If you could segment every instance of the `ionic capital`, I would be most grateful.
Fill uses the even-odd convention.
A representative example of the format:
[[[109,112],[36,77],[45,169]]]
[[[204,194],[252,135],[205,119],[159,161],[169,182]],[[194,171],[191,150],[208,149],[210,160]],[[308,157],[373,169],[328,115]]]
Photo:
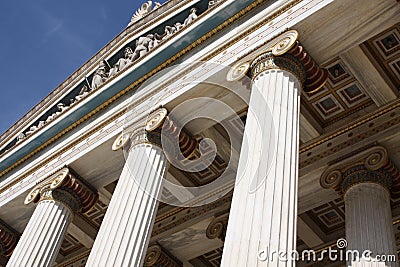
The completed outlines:
[[[281,70],[285,70],[296,76],[302,86],[303,90],[307,93],[313,93],[322,88],[328,78],[328,71],[318,66],[298,40],[298,32],[294,30],[289,30],[278,36],[269,42],[270,44],[268,48],[251,60],[246,62],[239,62],[228,72],[227,79],[229,81],[240,80],[250,69],[250,76],[254,79],[263,72],[273,69]]]
[[[69,167],[65,167],[60,170],[51,176],[44,182],[34,187],[25,199],[24,203],[27,205],[33,202],[36,203],[47,200],[59,202],[67,206],[74,212],[80,212],[84,213],[90,210],[97,201],[98,197],[96,190],[79,178],[77,176]]]
[[[218,238],[219,239],[224,242],[226,234],[229,216],[229,212],[225,214],[215,216],[213,220],[211,221],[206,230],[206,234],[207,238],[212,239]]]
[[[254,59],[250,65],[251,73],[252,78],[255,79],[257,76],[266,71],[275,69],[276,70],[283,70],[287,71],[291,73],[295,76],[302,86],[304,88],[306,77],[305,71],[303,67],[300,62],[294,57],[290,55],[275,56],[272,52],[265,52]]]
[[[168,111],[164,108],[160,108],[149,115],[144,126],[142,126],[135,130],[131,131],[126,131],[120,134],[114,142],[113,147],[112,145],[113,150],[117,150],[125,148],[131,149],[133,147],[140,144],[151,144],[164,149],[174,149],[175,139],[179,145],[179,148],[184,158],[191,158],[197,150],[198,146],[198,142],[189,135],[185,130],[180,127],[167,115]],[[165,137],[165,142],[160,141]],[[167,145],[169,147],[161,147]]]
[[[179,267],[183,266],[181,262],[158,244],[155,244],[148,247],[147,251],[146,256],[144,264],[145,267],[157,266],[170,267]]]
[[[375,146],[361,152],[354,156],[348,158],[327,168],[323,173],[320,179],[320,183],[323,188],[336,190],[340,195],[344,195],[348,189],[357,184],[364,183],[374,183],[379,184],[391,192],[392,196],[396,196],[400,195],[400,173],[389,158],[387,151],[383,146]]]
[[[20,237],[20,234],[13,229],[0,219],[0,255],[7,257],[11,256],[12,253],[17,244]]]

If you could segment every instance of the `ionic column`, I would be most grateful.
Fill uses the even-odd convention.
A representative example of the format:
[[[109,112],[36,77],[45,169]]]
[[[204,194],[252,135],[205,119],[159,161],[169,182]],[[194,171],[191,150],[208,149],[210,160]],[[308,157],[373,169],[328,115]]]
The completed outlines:
[[[144,261],[158,205],[158,200],[162,187],[162,182],[166,173],[167,159],[161,147],[161,132],[158,128],[162,126],[167,132],[173,128],[166,116],[167,110],[162,108],[150,115],[145,129],[137,130],[131,134],[123,134],[114,142],[113,149],[116,150],[125,147],[129,152],[123,169],[106,214],[87,262],[87,266],[141,266]],[[187,156],[191,153],[183,152]]]
[[[18,266],[36,266],[40,267],[53,266],[55,260],[68,227],[74,212],[86,212],[96,203],[98,196],[94,189],[80,180],[66,167],[59,171],[44,183],[37,186],[29,193],[25,200],[25,205],[32,202],[37,203],[35,210],[26,227],[7,265],[11,267]]]
[[[297,41],[297,31],[288,31],[276,40],[275,45],[257,57],[249,64],[251,69],[251,76],[253,80],[252,89],[244,136],[230,213],[221,266],[227,267],[238,266],[294,266],[294,261],[278,260],[278,252],[288,253],[295,249],[296,235],[298,160],[300,90],[303,88],[309,91],[319,89],[326,80],[326,71],[320,70],[313,60],[307,55]],[[272,258],[270,253],[276,251]]]
[[[335,166],[330,167],[323,175],[321,179],[321,185],[326,188],[334,188],[344,197],[345,207],[345,220],[347,247],[346,247],[348,255],[347,262],[348,266],[372,266],[370,267],[398,266],[398,262],[379,261],[377,255],[393,255],[397,256],[390,204],[390,191],[399,181],[399,173],[387,156],[387,151],[382,147],[375,147],[366,151],[354,158]]]

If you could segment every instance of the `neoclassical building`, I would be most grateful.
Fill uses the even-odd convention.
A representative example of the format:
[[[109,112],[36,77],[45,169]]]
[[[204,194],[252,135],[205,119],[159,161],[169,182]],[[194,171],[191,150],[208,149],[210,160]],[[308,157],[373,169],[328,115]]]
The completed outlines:
[[[400,241],[400,1],[301,0],[279,1],[254,0],[171,0],[162,5],[149,1],[134,13],[128,26],[119,34],[16,123],[0,136],[0,261],[2,266],[15,267],[35,266],[92,267],[125,266],[192,267],[319,266],[398,266],[397,257]]]

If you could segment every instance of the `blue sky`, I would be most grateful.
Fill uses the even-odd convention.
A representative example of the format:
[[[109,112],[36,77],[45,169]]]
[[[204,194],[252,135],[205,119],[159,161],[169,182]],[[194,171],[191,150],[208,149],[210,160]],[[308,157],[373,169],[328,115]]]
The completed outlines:
[[[0,19],[0,77],[1,81],[0,114],[0,134],[6,130],[92,56],[126,27],[132,15],[141,4],[146,1],[118,0],[68,0],[62,1],[56,0],[3,0],[0,5],[2,12]]]

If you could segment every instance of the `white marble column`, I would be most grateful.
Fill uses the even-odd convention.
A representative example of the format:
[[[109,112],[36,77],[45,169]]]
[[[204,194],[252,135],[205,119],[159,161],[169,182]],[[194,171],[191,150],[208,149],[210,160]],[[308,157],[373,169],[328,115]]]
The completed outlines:
[[[160,146],[159,140],[160,136],[157,132],[151,132],[141,131],[138,133],[134,133],[126,162],[121,174],[117,185],[91,252],[86,266],[142,266],[146,253],[154,221],[158,206],[158,197],[161,191],[162,182],[167,168],[167,160]],[[125,142],[117,139],[114,145],[114,149],[124,146]]]
[[[346,260],[348,266],[366,266],[370,267],[387,266],[398,266],[396,246],[390,203],[391,193],[396,198],[398,191],[400,180],[400,172],[388,157],[388,152],[383,146],[373,146],[328,167],[321,176],[320,183],[323,188],[329,189],[333,189],[344,197],[345,209],[346,242],[338,242],[339,248],[346,248],[346,254],[343,260]]]
[[[239,69],[230,71],[227,76],[228,80],[243,77],[249,66],[253,83],[242,146],[224,246],[221,267],[264,266],[294,266],[296,255],[292,253],[296,247],[296,229],[298,186],[299,121],[300,97],[300,91],[314,92],[320,89],[326,81],[328,75],[327,71],[319,67],[297,40],[298,35],[297,31],[287,31],[270,42],[273,45],[251,62],[238,63]],[[241,73],[241,75],[230,75],[230,73]]]
[[[39,202],[28,224],[7,265],[11,267],[18,266],[36,266],[41,267],[48,266],[52,266],[56,258],[65,234],[72,217],[72,213],[69,207],[59,202],[49,200],[45,200]]]
[[[293,266],[293,262],[280,262],[277,257],[267,259],[260,251],[282,251],[286,252],[295,249],[296,235],[298,160],[299,120],[299,97],[300,85],[298,75],[278,66],[283,62],[298,68],[296,63],[284,58],[279,59],[279,64],[272,55],[267,55],[262,59],[258,58],[253,65],[253,84],[245,130],[245,136],[239,161],[237,181],[235,185],[224,248],[221,266],[227,267],[240,266]]]
[[[351,257],[348,260],[348,266],[367,266],[371,267],[398,266],[397,262],[388,262],[383,261],[379,262],[376,255],[396,255],[397,259],[397,253],[392,221],[392,216],[390,206],[390,194],[388,189],[379,184],[370,182],[356,184],[346,191],[344,198],[345,202],[346,234],[346,239],[348,243],[347,250],[356,251],[360,254],[358,259]],[[365,252],[364,256],[372,256],[367,261],[360,256]],[[371,255],[365,251],[371,251]]]
[[[33,214],[28,223],[7,265],[10,267],[22,266],[39,267],[53,266],[69,224],[70,223],[74,212],[82,211],[84,212],[90,209],[94,205],[98,198],[97,194],[90,188],[72,176],[68,168],[64,168],[53,176],[49,181],[42,185],[35,187],[26,198],[25,203],[38,202]],[[74,194],[69,193],[75,190]]]

